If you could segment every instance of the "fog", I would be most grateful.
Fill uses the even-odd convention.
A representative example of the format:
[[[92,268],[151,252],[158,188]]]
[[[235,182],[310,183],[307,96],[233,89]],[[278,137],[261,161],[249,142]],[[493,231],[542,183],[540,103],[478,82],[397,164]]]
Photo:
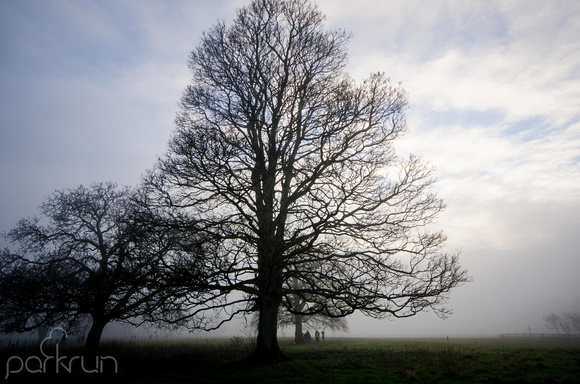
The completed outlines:
[[[468,269],[474,281],[452,291],[447,306],[455,312],[444,321],[429,311],[408,319],[374,320],[356,314],[348,318],[350,331],[335,336],[368,337],[426,337],[492,336],[504,333],[550,332],[541,318],[549,312],[580,311],[580,214],[580,55],[580,3],[573,1],[547,2],[541,1],[350,1],[322,0],[317,2],[327,17],[328,28],[343,27],[352,33],[348,71],[357,80],[374,71],[383,71],[409,92],[408,133],[396,147],[401,155],[412,153],[424,156],[435,167],[438,180],[435,190],[448,206],[435,226],[446,231],[448,251],[461,250],[461,265]],[[189,51],[197,44],[202,32],[220,20],[231,21],[242,1],[154,1],[44,2],[27,0],[0,2],[0,121],[0,232],[12,229],[19,219],[37,214],[37,207],[55,190],[109,180],[125,185],[136,185],[145,171],[166,151],[178,100],[190,77],[186,64]],[[109,325],[103,337],[165,337],[168,333]],[[245,335],[244,322],[236,321],[215,332],[177,335],[201,337]],[[292,335],[288,328],[279,335]]]

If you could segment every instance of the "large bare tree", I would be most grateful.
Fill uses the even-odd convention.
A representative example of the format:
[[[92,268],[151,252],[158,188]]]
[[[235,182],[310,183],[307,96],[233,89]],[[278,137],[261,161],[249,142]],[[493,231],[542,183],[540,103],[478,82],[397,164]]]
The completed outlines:
[[[256,357],[259,361],[283,358],[277,342],[278,311],[283,300],[291,313],[342,317],[357,311],[379,318],[388,316],[407,317],[429,308],[444,316],[448,310],[442,306],[449,290],[468,280],[465,271],[459,267],[457,255],[443,254],[444,234],[425,230],[445,206],[432,192],[433,170],[418,157],[397,157],[393,144],[405,130],[406,93],[400,85],[393,85],[384,74],[374,73],[359,85],[345,73],[347,33],[341,30],[325,30],[320,10],[307,0],[255,0],[240,10],[231,26],[220,23],[204,34],[188,60],[193,78],[183,95],[168,153],[148,177],[149,192],[157,195],[159,203],[191,216],[197,227],[220,242],[220,250],[205,262],[213,266],[202,287],[191,285],[192,292],[205,291],[191,300],[192,314],[217,307],[230,317],[242,312],[259,311]],[[308,304],[301,309],[291,306],[295,295]],[[290,284],[291,278],[301,284]]]

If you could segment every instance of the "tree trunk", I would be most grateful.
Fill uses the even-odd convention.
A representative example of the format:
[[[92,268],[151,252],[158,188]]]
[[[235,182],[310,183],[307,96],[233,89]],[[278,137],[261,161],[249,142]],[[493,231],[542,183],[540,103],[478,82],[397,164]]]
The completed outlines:
[[[85,344],[84,349],[85,354],[89,359],[95,357],[97,354],[103,330],[107,323],[107,321],[100,319],[94,319],[93,317],[93,322],[88,334]]]
[[[280,350],[277,339],[278,311],[280,302],[274,297],[268,297],[261,301],[259,308],[259,315],[258,334],[256,348],[253,356],[253,360],[259,363],[268,363],[280,361],[287,359]]]
[[[37,329],[38,333],[38,340],[39,344],[46,338],[50,330],[50,328],[46,326],[42,326]]]
[[[304,343],[303,326],[302,328],[303,319],[303,315],[296,315],[294,316],[295,320],[295,340],[294,340],[296,344],[300,344]]]
[[[256,199],[258,203],[257,217],[259,225],[259,240],[257,245],[258,263],[258,295],[257,304],[259,312],[258,334],[256,348],[253,357],[254,362],[267,363],[280,361],[286,359],[279,347],[277,339],[278,312],[282,299],[283,271],[283,242],[281,237],[284,233],[283,226],[284,220],[279,217],[279,224],[274,224],[274,200],[276,179],[272,176],[276,173],[271,169],[266,169],[266,162],[262,153],[258,157],[255,171],[251,178],[256,181]],[[275,157],[272,153],[268,154],[269,168],[275,163]],[[262,152],[258,147],[256,154]]]
[[[262,363],[267,363],[279,361],[286,359],[279,348],[277,338],[278,312],[282,299],[282,270],[274,252],[269,250],[265,252],[263,250],[259,259],[259,275],[258,277],[259,293],[257,304],[259,312],[258,333],[256,349],[252,358],[255,362]]]
[[[305,342],[304,338],[303,327],[303,320],[304,316],[302,315],[294,314],[295,332],[295,343],[300,344]],[[299,312],[303,310],[305,303],[300,298],[297,294],[293,294],[293,305],[295,310]],[[299,281],[295,278],[291,278],[292,286],[295,287],[300,287],[301,285]]]

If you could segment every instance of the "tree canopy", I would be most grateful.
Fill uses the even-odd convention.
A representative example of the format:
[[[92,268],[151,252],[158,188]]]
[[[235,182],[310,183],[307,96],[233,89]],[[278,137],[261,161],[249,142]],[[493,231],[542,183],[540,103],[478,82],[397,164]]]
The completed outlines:
[[[220,22],[207,32],[190,55],[189,64],[193,77],[182,96],[175,129],[168,151],[148,177],[147,188],[152,201],[181,222],[182,226],[191,225],[220,244],[203,262],[211,266],[204,278],[190,283],[192,314],[199,315],[199,309],[218,309],[230,316],[255,311],[259,312],[257,349],[255,355],[260,360],[281,358],[276,336],[278,312],[282,302],[291,313],[340,317],[359,311],[374,317],[408,317],[428,308],[443,316],[450,311],[443,306],[450,290],[468,280],[465,270],[460,267],[457,255],[443,252],[444,233],[426,230],[445,206],[432,191],[433,171],[419,156],[399,157],[393,147],[406,129],[407,100],[405,90],[382,73],[375,73],[359,84],[346,74],[348,32],[324,29],[324,15],[308,0],[255,0],[241,9],[230,27]],[[294,295],[306,303],[301,309],[292,305]]]

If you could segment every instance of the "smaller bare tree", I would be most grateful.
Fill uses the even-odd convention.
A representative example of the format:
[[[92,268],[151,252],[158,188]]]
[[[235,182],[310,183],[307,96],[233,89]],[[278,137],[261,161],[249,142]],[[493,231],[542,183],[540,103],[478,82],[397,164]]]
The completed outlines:
[[[559,315],[555,313],[551,313],[544,316],[544,322],[549,328],[555,330],[559,335],[563,334],[569,336],[574,332],[580,332],[580,312],[568,312],[563,314]]]
[[[550,314],[544,316],[544,322],[548,327],[549,328],[557,332],[557,334],[561,334],[561,329],[563,332],[562,325],[562,318],[558,315],[554,313],[550,313]]]
[[[570,324],[571,329],[576,332],[580,333],[580,312],[571,312],[566,314],[567,319]]]
[[[88,188],[82,187],[54,192],[40,208],[43,216],[21,220],[16,227],[4,236],[19,247],[18,252],[12,253],[6,250],[1,254],[0,293],[0,327],[5,331],[27,331],[55,324],[75,325],[90,318],[92,324],[86,340],[85,350],[90,356],[96,353],[104,327],[113,320],[137,324],[171,316],[165,313],[159,315],[167,296],[172,294],[174,279],[169,269],[171,253],[202,251],[192,230],[185,234],[170,226],[153,226],[148,218],[150,214],[137,204],[136,193],[129,188],[119,188],[113,183],[97,183]]]
[[[278,317],[278,324],[282,327],[294,326],[294,341],[299,344],[304,342],[304,326],[314,328],[329,329],[335,331],[348,331],[348,323],[345,317],[332,317],[321,311],[316,309],[316,306],[310,305],[307,300],[313,296],[307,292],[298,292],[287,295],[283,300]],[[306,288],[302,282],[296,278],[290,277],[286,285],[291,289],[297,290],[303,290]]]

